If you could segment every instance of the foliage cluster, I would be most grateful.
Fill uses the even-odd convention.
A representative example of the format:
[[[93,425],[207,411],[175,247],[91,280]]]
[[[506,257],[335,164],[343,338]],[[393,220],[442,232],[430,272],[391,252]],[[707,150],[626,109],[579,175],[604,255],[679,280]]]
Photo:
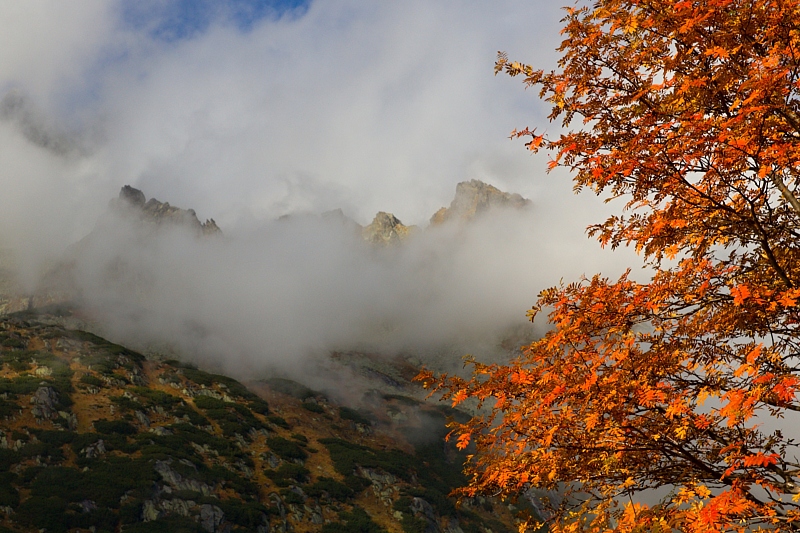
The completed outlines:
[[[526,128],[511,135],[526,138],[529,150],[549,149],[554,155],[549,167],[564,166],[573,172],[575,188],[626,201],[621,211],[588,229],[605,246],[630,245],[648,265],[642,281],[628,272],[615,280],[597,276],[544,290],[529,315],[532,320],[546,311],[552,328],[508,365],[486,365],[472,361],[473,377],[465,380],[423,372],[419,379],[443,392],[454,406],[470,398],[489,408],[483,416],[456,426],[459,446],[476,445],[465,495],[487,493],[513,497],[533,486],[566,493],[551,505],[551,532],[690,531],[797,531],[800,520],[798,442],[790,432],[773,428],[784,416],[800,410],[800,238],[800,0],[714,0],[700,3],[681,0],[599,0],[566,9],[558,70],[542,71],[499,55],[495,71],[522,76],[551,106],[550,120],[560,120],[564,132],[556,136]],[[667,494],[655,505],[645,505],[638,496],[657,488]]]

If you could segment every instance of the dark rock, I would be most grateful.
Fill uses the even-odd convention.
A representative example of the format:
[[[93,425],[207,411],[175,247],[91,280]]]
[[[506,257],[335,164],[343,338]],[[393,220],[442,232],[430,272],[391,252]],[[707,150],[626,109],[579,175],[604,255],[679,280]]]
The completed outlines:
[[[224,519],[224,513],[219,507],[208,504],[204,504],[200,506],[200,523],[202,528],[209,533],[222,533],[230,530],[230,526],[223,525]]]
[[[141,208],[145,205],[146,199],[143,192],[128,185],[124,185],[119,194],[119,199],[133,207]]]
[[[167,202],[161,202],[154,198],[145,201],[144,192],[127,185],[121,188],[118,201],[112,200],[110,207],[126,214],[135,214],[143,221],[154,223],[159,225],[170,224],[189,228],[196,231],[198,235],[209,235],[222,234],[214,219],[208,219],[205,223],[201,223],[193,209],[184,209],[172,206]]]

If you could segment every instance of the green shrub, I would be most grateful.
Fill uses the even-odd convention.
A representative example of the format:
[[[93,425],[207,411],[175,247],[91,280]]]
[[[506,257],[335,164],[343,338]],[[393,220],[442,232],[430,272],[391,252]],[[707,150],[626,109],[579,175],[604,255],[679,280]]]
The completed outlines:
[[[196,410],[189,406],[184,404],[173,409],[173,415],[178,418],[188,418],[190,423],[197,426],[206,426],[210,425],[209,420],[199,413]]]
[[[303,505],[304,501],[303,497],[295,492],[288,489],[283,489],[279,492],[285,504],[290,504]]]
[[[266,472],[267,476],[281,486],[288,486],[289,481],[294,481],[298,483],[303,484],[307,482],[310,471],[306,468],[295,463],[282,463],[277,470],[271,470]],[[281,485],[281,481],[287,484],[285,485]]]
[[[288,423],[285,419],[277,415],[267,416],[267,420],[275,425],[284,429],[290,429],[290,425]]]
[[[270,509],[258,503],[252,502],[245,503],[237,499],[227,499],[216,504],[223,512],[227,520],[250,531],[255,531],[258,527],[264,523],[264,515],[270,515]]]
[[[207,410],[211,409],[216,410],[222,410],[226,408],[229,404],[222,400],[218,399],[208,396],[196,396],[193,400],[194,404],[199,408]]]
[[[193,442],[201,446],[207,445],[211,448],[215,450],[221,455],[231,455],[234,449],[232,444],[228,440],[212,435],[207,432],[189,424],[182,423],[173,425],[172,429],[176,431],[180,437]]]
[[[106,434],[135,435],[138,431],[135,426],[123,420],[113,420],[109,421],[104,419],[100,419],[95,421],[93,424],[95,429],[98,433]]]
[[[322,394],[292,380],[281,378],[270,378],[264,382],[274,391],[294,397],[301,400],[316,396],[322,396]]]
[[[137,523],[129,525],[125,527],[125,533],[206,533],[204,529],[199,524],[189,517],[171,515],[169,516],[145,523]]]
[[[9,337],[4,338],[0,343],[5,347],[17,349],[24,349],[27,345],[27,341],[24,340],[18,337]]]
[[[386,400],[394,400],[405,405],[412,406],[417,406],[423,403],[422,401],[406,396],[394,394],[384,394],[383,397]]]
[[[131,360],[135,365],[141,367],[141,363],[147,359],[142,355],[125,347],[111,342],[103,338],[89,332],[78,330],[72,330],[68,333],[73,339],[91,343],[108,354],[116,356],[124,356]],[[133,365],[129,365],[131,370]]]
[[[31,376],[21,376],[13,379],[5,378],[0,378],[0,394],[8,394],[11,396],[31,394],[39,388],[42,378]]]
[[[17,415],[21,410],[20,406],[13,402],[0,398],[0,418],[12,417]]]
[[[25,526],[32,526],[38,529],[44,529],[49,533],[66,533],[69,528],[69,518],[66,514],[66,501],[59,497],[55,496],[49,497],[33,496],[20,505],[16,511],[15,516],[16,521]]]
[[[271,437],[265,440],[267,445],[276,455],[282,458],[288,460],[298,459],[305,460],[308,456],[301,446],[294,442],[281,437]]]
[[[199,385],[212,386],[214,382],[214,377],[213,375],[198,369],[196,366],[188,364],[182,364],[178,367],[181,368],[181,373],[189,380]]]
[[[183,400],[179,397],[160,390],[137,386],[132,388],[132,391],[137,395],[145,399],[146,405],[159,406],[163,408],[170,409],[174,406],[183,403]]]
[[[30,363],[26,361],[15,360],[11,359],[13,360],[8,361],[9,368],[15,372],[24,372],[31,369]]]
[[[401,526],[404,533],[425,533],[428,525],[427,521],[421,518],[417,518],[410,514],[404,514],[404,515],[401,521]]]
[[[125,396],[119,395],[121,396],[113,396],[109,399],[122,411],[130,411],[143,410],[145,406],[135,400]]]
[[[357,476],[353,474],[345,476],[343,483],[355,493],[359,493],[370,486],[371,486],[371,482],[362,477]]]
[[[83,374],[80,379],[81,383],[96,387],[103,387],[105,384],[105,382],[97,377],[91,374]]]
[[[324,413],[325,411],[323,407],[316,403],[308,402],[303,401],[305,402],[302,403],[303,408],[309,411],[316,413]]]
[[[258,496],[259,486],[255,483],[228,469],[220,465],[215,465],[211,467],[203,470],[205,476],[203,479],[209,482],[217,482],[222,479],[226,487],[230,488],[242,495],[257,500]]]
[[[19,504],[20,499],[17,491],[12,484],[17,480],[17,476],[10,472],[4,471],[0,473],[0,506],[4,507],[7,506],[14,508],[16,508]]]
[[[330,499],[342,502],[348,501],[354,494],[354,490],[342,483],[328,477],[320,477],[314,484],[305,488],[306,494],[312,497],[319,498],[326,494]]]
[[[254,412],[263,415],[269,415],[270,412],[268,403],[261,398],[257,398],[250,402],[247,406]]]
[[[318,440],[328,448],[335,468],[339,473],[345,476],[352,475],[356,465],[368,468],[378,468],[390,473],[406,481],[410,481],[420,462],[410,455],[398,450],[376,450],[340,439],[332,438]]]
[[[386,533],[386,530],[382,528],[376,523],[371,518],[360,506],[354,506],[351,512],[343,512],[339,513],[340,522],[324,524],[320,532],[325,533]]]
[[[366,425],[370,425],[373,423],[358,411],[347,407],[340,407],[339,412],[340,417],[343,419],[351,420],[356,423]]]

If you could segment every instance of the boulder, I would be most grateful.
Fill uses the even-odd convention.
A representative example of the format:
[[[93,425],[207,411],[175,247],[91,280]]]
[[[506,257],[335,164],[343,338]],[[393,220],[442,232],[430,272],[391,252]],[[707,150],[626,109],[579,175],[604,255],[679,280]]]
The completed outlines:
[[[30,402],[35,405],[31,410],[34,417],[38,419],[52,419],[58,416],[57,406],[59,402],[58,393],[51,387],[44,385],[38,388],[32,396]]]

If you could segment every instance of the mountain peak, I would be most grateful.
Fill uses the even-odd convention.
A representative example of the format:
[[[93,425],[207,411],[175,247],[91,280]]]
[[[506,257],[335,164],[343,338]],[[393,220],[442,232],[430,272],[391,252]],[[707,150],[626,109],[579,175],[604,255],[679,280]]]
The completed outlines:
[[[451,220],[469,220],[485,212],[495,208],[506,208],[521,209],[527,207],[531,202],[518,194],[504,192],[489,184],[474,179],[467,182],[457,183],[455,196],[448,208],[440,208],[431,218],[431,224],[439,224]]]
[[[396,217],[392,213],[378,212],[370,225],[363,228],[362,232],[362,236],[364,240],[372,244],[392,245],[398,244],[406,239],[417,228],[414,226],[406,226]]]
[[[147,200],[143,192],[129,185],[125,185],[121,189],[117,200],[112,200],[112,207],[130,210],[139,214],[142,219],[160,224],[165,222],[195,229],[202,235],[212,235],[221,233],[220,229],[212,218],[201,223],[193,209],[184,209],[172,206],[167,202],[161,202],[154,198]]]

